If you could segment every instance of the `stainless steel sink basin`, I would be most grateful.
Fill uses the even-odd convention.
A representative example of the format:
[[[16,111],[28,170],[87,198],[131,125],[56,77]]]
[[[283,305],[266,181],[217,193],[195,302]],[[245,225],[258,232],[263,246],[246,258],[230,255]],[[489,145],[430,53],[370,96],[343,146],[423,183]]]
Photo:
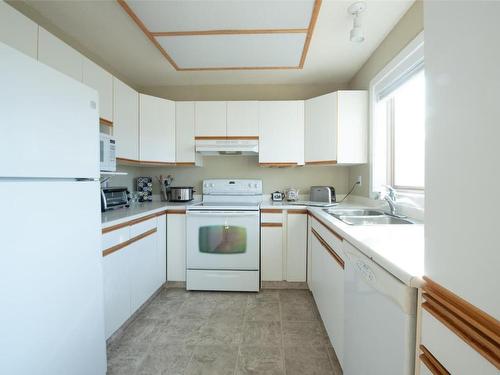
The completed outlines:
[[[328,213],[336,217],[345,216],[382,216],[386,214],[383,211],[371,209],[359,209],[355,208],[351,209],[345,208],[347,209],[339,209],[332,208],[324,210]]]
[[[368,225],[389,224],[413,224],[413,222],[409,220],[388,215],[385,214],[380,216],[340,216],[339,219],[345,223],[351,225]]]

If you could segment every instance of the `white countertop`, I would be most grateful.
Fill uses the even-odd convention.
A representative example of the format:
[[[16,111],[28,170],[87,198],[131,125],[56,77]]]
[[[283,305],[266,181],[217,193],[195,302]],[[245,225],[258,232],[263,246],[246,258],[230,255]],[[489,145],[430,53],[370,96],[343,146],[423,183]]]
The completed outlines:
[[[333,229],[364,254],[397,278],[407,285],[414,287],[421,286],[421,277],[424,273],[424,224],[400,225],[378,225],[352,226],[344,223],[323,211],[323,208],[297,205],[292,205],[285,201],[281,202],[274,202],[267,200],[261,203],[260,208],[299,209],[306,208],[324,223]],[[198,203],[199,198],[192,201],[179,203],[154,201],[146,203],[138,203],[130,207],[113,210],[101,214],[102,229],[147,215],[170,209],[183,209],[190,205]],[[363,205],[348,203],[341,203],[338,207],[362,207]]]
[[[188,206],[199,202],[200,200],[195,199],[195,200],[188,202],[168,202],[156,201],[131,204],[129,208],[119,208],[101,213],[101,220],[102,228],[104,228],[115,225],[151,214],[159,212],[169,209],[183,209]]]
[[[368,225],[351,226],[344,223],[323,211],[323,208],[307,207],[310,212],[335,231],[364,254],[408,286],[417,287],[421,286],[421,278],[424,273],[424,224]],[[353,204],[342,204],[337,207],[353,207]]]

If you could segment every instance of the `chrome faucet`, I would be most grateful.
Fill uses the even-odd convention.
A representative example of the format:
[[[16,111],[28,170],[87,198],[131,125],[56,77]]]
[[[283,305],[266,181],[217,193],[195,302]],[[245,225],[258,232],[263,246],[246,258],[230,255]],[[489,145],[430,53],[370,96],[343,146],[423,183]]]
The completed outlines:
[[[384,197],[384,200],[386,200],[389,206],[391,215],[396,216],[401,216],[397,214],[396,199],[396,191],[393,187],[386,185],[383,186],[387,189],[387,191]]]

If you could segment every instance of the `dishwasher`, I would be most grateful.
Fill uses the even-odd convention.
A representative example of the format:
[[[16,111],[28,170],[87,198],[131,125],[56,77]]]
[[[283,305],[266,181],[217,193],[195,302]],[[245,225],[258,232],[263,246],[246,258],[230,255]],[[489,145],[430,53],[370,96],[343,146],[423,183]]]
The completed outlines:
[[[418,289],[409,287],[363,254],[350,244],[344,241],[344,251],[346,255],[345,274],[345,333],[343,375],[414,375],[417,290]]]

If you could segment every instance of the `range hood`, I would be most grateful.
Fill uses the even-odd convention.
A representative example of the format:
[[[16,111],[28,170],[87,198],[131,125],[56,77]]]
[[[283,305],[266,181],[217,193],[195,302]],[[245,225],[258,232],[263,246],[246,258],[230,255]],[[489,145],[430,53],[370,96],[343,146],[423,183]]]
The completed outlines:
[[[199,139],[195,141],[195,148],[196,152],[206,156],[221,155],[258,155],[258,139]]]

